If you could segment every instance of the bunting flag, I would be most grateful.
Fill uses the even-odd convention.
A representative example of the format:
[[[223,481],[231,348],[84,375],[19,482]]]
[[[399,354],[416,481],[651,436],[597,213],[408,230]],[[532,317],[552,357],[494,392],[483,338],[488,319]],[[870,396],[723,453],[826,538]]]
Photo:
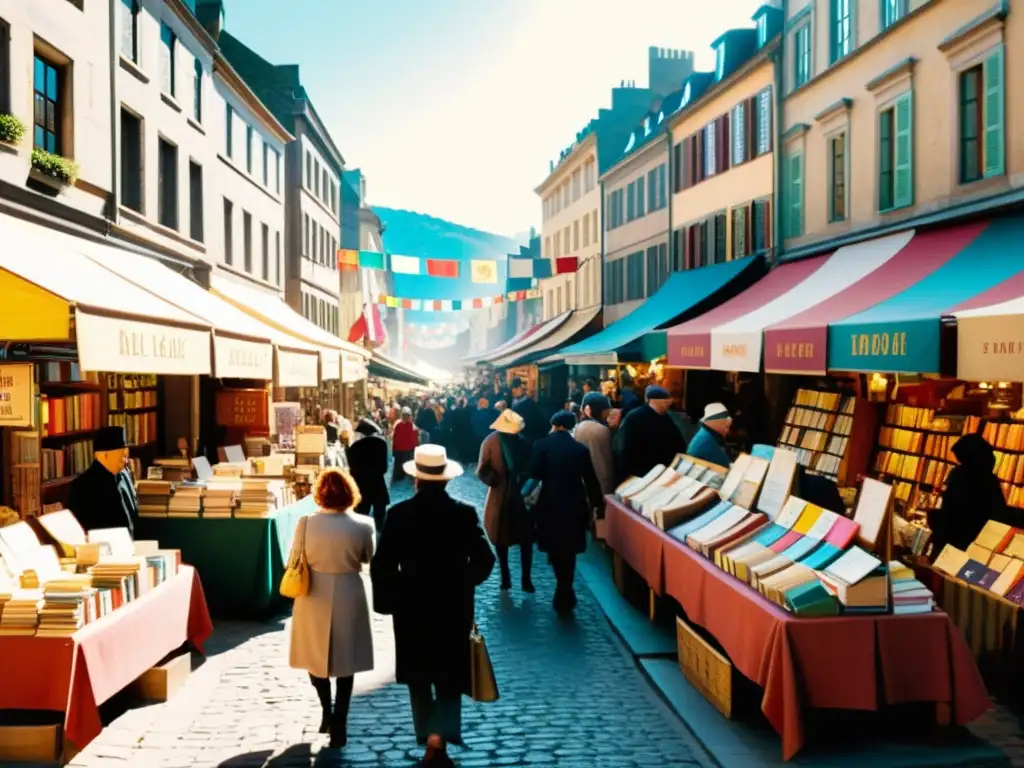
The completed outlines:
[[[417,257],[398,255],[390,255],[390,271],[395,274],[421,275],[421,260]]]
[[[338,249],[336,255],[338,269],[345,271],[354,271],[358,269],[389,270],[393,273],[407,275],[423,275],[431,277],[457,279],[462,275],[462,259],[439,259],[393,254],[387,256],[381,252],[349,249]],[[471,279],[475,283],[499,283],[499,269],[497,260],[470,260]],[[551,270],[548,260],[516,259],[529,265],[536,261],[544,264],[538,268],[542,273],[546,264],[547,274],[535,275],[532,265],[529,272],[523,272],[522,277],[550,276]],[[526,267],[518,267],[522,272]]]
[[[497,262],[492,260],[470,260],[472,283],[487,283],[496,284],[498,281],[498,273]]]
[[[557,274],[575,273],[578,268],[578,257],[562,257],[555,259],[509,257],[508,262],[508,275],[510,279],[524,279],[528,278],[539,279],[547,278]]]
[[[541,297],[542,293],[539,289],[534,288],[527,290],[522,290],[491,296],[460,300],[407,299],[381,294],[377,298],[375,303],[389,307],[430,312],[443,312],[458,311],[464,309],[479,309],[492,307],[507,302],[521,301]]]
[[[460,262],[457,260],[435,259],[427,259],[426,264],[427,276],[447,278],[458,278],[460,274]]]
[[[361,268],[367,269],[384,270],[384,254],[379,252],[371,251],[360,251],[349,249],[338,249],[337,254],[337,265],[339,270],[348,271],[354,271]]]

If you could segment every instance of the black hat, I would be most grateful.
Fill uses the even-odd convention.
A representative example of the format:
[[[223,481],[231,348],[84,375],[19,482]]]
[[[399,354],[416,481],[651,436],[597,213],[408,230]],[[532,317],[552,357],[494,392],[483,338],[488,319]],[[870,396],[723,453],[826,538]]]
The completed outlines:
[[[355,431],[365,436],[370,436],[380,434],[382,430],[376,423],[369,419],[364,417],[359,422],[355,429]]]
[[[648,402],[655,400],[668,400],[672,399],[670,393],[663,387],[656,385],[651,385],[646,388],[645,394],[645,398]]]
[[[565,411],[560,411],[553,415],[550,420],[551,427],[561,427],[567,430],[571,430],[576,426],[577,422],[576,416],[572,413]]]
[[[586,394],[582,401],[583,408],[590,407],[592,417],[599,418],[606,411],[610,409],[611,405],[607,397],[603,394],[597,391],[593,391]]]
[[[107,426],[99,429],[96,433],[93,440],[93,451],[109,451],[127,448],[127,445],[124,428],[120,426]]]

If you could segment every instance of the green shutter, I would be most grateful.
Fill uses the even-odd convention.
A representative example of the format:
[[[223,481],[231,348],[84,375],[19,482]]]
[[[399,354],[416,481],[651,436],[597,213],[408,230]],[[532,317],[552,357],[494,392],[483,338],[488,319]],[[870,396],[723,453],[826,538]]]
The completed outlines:
[[[802,153],[796,152],[790,155],[789,165],[788,204],[790,209],[788,237],[800,237],[803,233],[803,181],[802,174],[803,170]]]
[[[987,178],[1005,174],[1004,88],[1003,64],[1004,50],[1001,44],[984,62],[984,175]]]
[[[913,92],[908,92],[897,100],[894,105],[894,137],[895,147],[893,208],[910,207],[914,202],[913,133]]]

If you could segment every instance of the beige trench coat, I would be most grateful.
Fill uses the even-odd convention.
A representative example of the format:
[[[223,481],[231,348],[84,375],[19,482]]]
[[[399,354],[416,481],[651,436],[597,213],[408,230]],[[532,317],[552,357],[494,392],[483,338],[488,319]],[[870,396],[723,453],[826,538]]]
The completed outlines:
[[[603,494],[610,494],[615,492],[615,468],[613,454],[613,444],[611,430],[604,424],[595,420],[586,420],[577,425],[574,431],[574,436],[577,441],[587,446],[590,451],[593,465]]]
[[[479,478],[481,468],[488,466],[495,470],[498,478],[498,485],[494,487],[488,487],[484,512],[484,527],[490,541],[495,544],[500,544],[498,527],[501,508],[505,496],[508,478],[508,473],[501,448],[499,433],[495,431],[488,435],[482,443],[479,457],[477,474]]]
[[[352,512],[336,512],[320,510],[306,519],[305,552],[310,571],[310,594],[294,599],[289,662],[291,667],[304,670],[318,677],[346,677],[358,672],[373,669],[373,643],[367,595],[360,573],[363,565],[371,561],[375,546],[375,525],[370,517]],[[299,526],[292,545],[293,557],[301,546]]]

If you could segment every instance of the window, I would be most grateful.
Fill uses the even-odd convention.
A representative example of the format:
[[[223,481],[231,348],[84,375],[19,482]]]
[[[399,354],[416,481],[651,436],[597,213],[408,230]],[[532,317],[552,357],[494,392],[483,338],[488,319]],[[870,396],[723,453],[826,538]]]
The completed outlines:
[[[57,66],[38,55],[34,59],[34,76],[33,80],[34,98],[34,147],[56,154],[62,154],[61,126],[61,93],[60,70]]]
[[[765,199],[752,203],[752,222],[751,229],[752,253],[761,253],[772,247],[770,229],[771,223],[770,214],[770,203]]]
[[[138,22],[139,8],[137,0],[120,0],[121,4],[120,16],[121,22],[121,56],[137,64],[138,60]]]
[[[326,202],[328,195],[328,173],[325,167],[322,173],[322,193],[323,197],[321,199]]]
[[[846,182],[847,146],[846,133],[832,137],[829,141],[830,150],[829,155],[829,172],[830,176],[829,191],[829,215],[832,222],[843,221],[846,217]]]
[[[160,138],[158,144],[158,210],[159,224],[175,230],[178,230],[178,150],[176,146]]]
[[[269,186],[269,147],[266,143],[262,143],[262,173],[264,186]]]
[[[542,253],[542,257],[547,258],[552,258],[551,243],[551,236],[547,236],[544,240]]]
[[[270,234],[268,224],[263,224],[261,228],[262,240],[262,265],[261,276],[264,281],[269,281],[270,277]]]
[[[570,255],[570,226],[567,225],[564,229],[563,234],[564,255]]]
[[[647,173],[647,207],[648,211],[654,211],[658,210],[657,187],[658,169],[653,169]]]
[[[590,242],[590,214],[584,214],[582,226],[582,244],[584,248],[588,247]]]
[[[885,30],[897,22],[906,14],[907,6],[907,0],[881,0],[881,30]]]
[[[313,184],[313,190],[316,197],[320,198],[320,177],[321,179],[319,161],[314,159]]]
[[[554,257],[557,258],[561,256],[561,231],[556,231],[554,235]]]
[[[658,262],[658,248],[656,245],[646,248],[646,295],[651,296],[657,291],[660,286]]]
[[[309,255],[312,261],[317,262],[319,258],[318,249],[318,226],[315,222],[311,221],[311,245]]]
[[[228,158],[233,158],[233,107],[228,102],[225,112],[225,143],[226,153]]]
[[[243,210],[243,250],[244,268],[247,273],[252,274],[253,267],[252,260],[252,218],[250,213]]]
[[[592,223],[592,241],[596,246],[599,242],[599,221],[597,209],[594,209],[591,219]]]
[[[878,138],[878,180],[879,189],[878,198],[879,210],[883,212],[913,205],[913,160],[912,93],[906,93],[898,98],[892,105],[879,113]]]
[[[852,35],[851,0],[830,0],[831,10],[831,26],[830,30],[831,48],[831,62],[834,63],[850,53],[852,46]]]
[[[253,157],[254,131],[252,125],[246,125],[246,169],[249,174],[253,174]]]
[[[161,85],[163,92],[171,96],[175,96],[176,82],[175,72],[176,64],[176,38],[173,31],[167,24],[161,23],[160,37],[161,41],[160,56],[161,78]]]
[[[203,101],[202,97],[203,83],[203,68],[200,60],[197,56],[194,60],[193,91],[193,118],[196,123],[201,123],[202,119]]]
[[[757,45],[758,49],[762,48],[767,42],[768,35],[767,20],[766,14],[761,14],[756,21]]]
[[[302,256],[305,258],[309,258],[310,252],[310,222],[308,214],[303,214],[304,230],[304,235]]]
[[[662,163],[658,169],[658,200],[657,205],[659,210],[664,209],[667,205],[667,163]]]
[[[223,203],[224,235],[224,254],[225,264],[229,266],[233,264],[233,204],[228,199],[224,198]]]
[[[120,118],[121,143],[120,148],[120,160],[121,204],[126,207],[139,213],[143,213],[142,140],[142,122],[140,118],[122,108]]]
[[[714,216],[714,263],[724,263],[727,259],[727,217],[724,212]]]
[[[305,180],[305,185],[308,189],[312,189],[312,156],[308,150],[306,153]]]
[[[760,92],[757,97],[756,146],[756,157],[772,151],[772,90],[770,86]]]
[[[573,251],[578,253],[580,246],[580,221],[578,220],[573,223]]]
[[[636,216],[635,193],[635,183],[630,183],[627,186],[626,219],[627,223],[633,221]]]
[[[965,184],[985,178],[999,176],[1005,174],[1003,62],[1003,47],[999,46],[984,62],[960,74],[959,81],[960,165],[960,182]]]
[[[276,274],[275,282],[280,287],[282,278],[281,269],[282,264],[281,255],[281,232],[275,232],[275,276]]]
[[[786,201],[788,208],[787,237],[800,237],[803,233],[803,156],[801,152],[795,151],[790,153],[787,163],[787,182],[788,186]]]
[[[744,127],[746,125],[745,118],[745,103],[741,102],[734,107],[732,117],[732,123],[734,127],[732,132],[731,161],[732,166],[742,164],[746,159],[746,139]]]
[[[579,199],[581,192],[582,170],[578,168],[572,173],[571,179],[572,189],[572,198],[574,202]]]
[[[190,238],[198,242],[204,242],[204,209],[203,170],[201,165],[190,160],[189,166],[190,196]]]
[[[626,290],[625,301],[631,301],[644,299],[644,254],[642,250],[631,254],[626,257]]]
[[[645,197],[644,184],[645,180],[642,174],[635,182],[636,186],[635,190],[636,196],[636,214],[637,218],[643,217],[645,214]]]
[[[709,178],[715,175],[716,171],[716,131],[717,123],[713,122],[704,127],[704,178]]]
[[[794,88],[799,88],[808,82],[811,77],[811,43],[810,24],[808,23],[797,29],[794,35],[794,73],[793,78]]]

